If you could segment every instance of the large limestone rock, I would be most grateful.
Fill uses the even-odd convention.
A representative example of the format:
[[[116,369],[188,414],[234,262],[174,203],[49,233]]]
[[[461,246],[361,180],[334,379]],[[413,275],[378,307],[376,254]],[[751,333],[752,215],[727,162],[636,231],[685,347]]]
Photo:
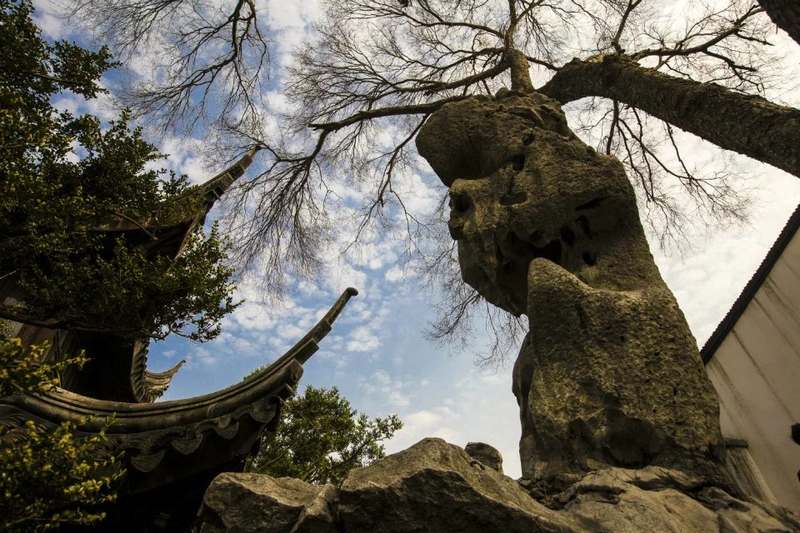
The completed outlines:
[[[550,495],[543,503],[535,499],[518,483],[476,460],[460,448],[438,439],[426,439],[404,451],[387,457],[368,467],[352,471],[340,489],[313,486],[297,480],[254,474],[223,474],[216,478],[207,492],[199,515],[197,532],[366,533],[472,533],[514,532],[703,533],[786,533],[800,530],[798,519],[785,510],[756,502],[737,499],[720,489],[708,486],[703,478],[656,466],[639,469],[610,468],[587,474],[561,492]]]
[[[514,314],[528,314],[531,328],[514,367],[513,389],[519,403],[522,432],[520,447],[523,475],[547,491],[558,491],[586,473],[603,468],[659,465],[698,473],[719,483],[721,438],[717,398],[703,368],[695,342],[684,317],[652,259],[638,215],[634,192],[619,161],[590,149],[571,132],[557,103],[541,95],[509,93],[501,98],[470,98],[445,105],[428,119],[417,139],[417,148],[451,190],[450,233],[457,241],[462,277],[489,301]]]
[[[334,524],[334,516],[330,507],[330,502],[335,490],[331,485],[315,486],[294,478],[278,478],[252,473],[223,473],[216,477],[206,491],[199,514],[197,533],[236,532],[241,533],[335,533],[339,531]]]
[[[440,439],[426,439],[408,449],[385,458],[365,468],[352,471],[340,489],[338,507],[341,531],[349,533],[372,533],[378,531],[385,533],[440,532],[483,533],[493,531],[528,533],[576,530],[570,521],[531,498],[524,489],[511,479],[471,458],[462,448],[447,443]]]
[[[495,448],[483,442],[469,442],[464,448],[467,454],[475,460],[495,470],[501,474],[503,473],[503,458],[499,451]]]

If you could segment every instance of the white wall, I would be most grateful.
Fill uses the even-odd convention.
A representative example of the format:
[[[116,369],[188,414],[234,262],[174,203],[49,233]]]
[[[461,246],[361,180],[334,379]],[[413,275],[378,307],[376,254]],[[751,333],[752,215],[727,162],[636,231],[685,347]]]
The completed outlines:
[[[798,231],[769,275],[706,367],[710,378],[720,396],[722,432],[725,436],[747,440],[751,454],[778,503],[800,513],[800,446],[791,439],[791,425],[800,422],[800,236]]]

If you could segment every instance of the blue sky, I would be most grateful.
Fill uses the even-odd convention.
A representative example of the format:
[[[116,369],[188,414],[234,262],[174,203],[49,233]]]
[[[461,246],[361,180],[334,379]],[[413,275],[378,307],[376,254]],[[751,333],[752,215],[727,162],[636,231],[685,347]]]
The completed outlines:
[[[315,356],[306,365],[301,386],[337,386],[356,408],[375,417],[397,412],[406,425],[387,446],[390,452],[402,449],[426,436],[438,436],[461,446],[472,440],[485,441],[502,451],[509,475],[518,476],[517,440],[520,434],[517,407],[511,391],[511,369],[516,353],[508,354],[507,363],[496,369],[481,369],[472,363],[475,355],[485,350],[488,337],[479,327],[469,348],[443,346],[426,339],[425,332],[435,316],[433,306],[440,296],[424,286],[402,262],[404,243],[402,232],[384,236],[368,232],[360,248],[341,255],[346,236],[325,249],[326,266],[314,281],[290,280],[286,298],[279,304],[268,301],[258,287],[258,272],[250,272],[237,292],[246,302],[224,322],[220,338],[202,345],[171,338],[151,346],[150,366],[154,371],[168,368],[184,357],[189,363],[178,373],[164,399],[169,400],[202,394],[233,384],[254,369],[275,360],[316,322],[346,286],[354,286],[361,292],[345,310]],[[800,200],[800,180],[779,170],[733,155],[732,164],[750,178],[736,184],[752,196],[751,223],[723,229],[697,222],[690,231],[691,246],[664,250],[652,245],[655,260],[678,300],[700,345],[706,340],[740,292]],[[276,66],[289,61],[289,51],[308,37],[308,24],[319,12],[319,2],[263,2],[277,45],[273,51]],[[154,134],[151,140],[170,156],[166,164],[200,182],[220,170],[205,159],[202,139]],[[416,211],[431,210],[445,190],[423,160],[417,159],[411,170],[398,178],[398,186],[414,193]],[[39,22],[49,37],[81,39],[85,36],[70,34],[72,26],[57,17],[50,2],[37,2]],[[58,106],[112,118],[116,113],[113,95],[87,104],[67,95],[56,101]],[[694,161],[710,165],[718,151],[691,135],[680,134],[679,141]],[[343,198],[357,198],[365,192],[344,179],[338,184]],[[776,35],[777,46],[800,59],[800,48],[781,35]],[[280,77],[272,81],[271,105],[281,110]],[[142,56],[134,67],[135,75],[145,75],[152,58]],[[358,221],[345,209],[339,223],[347,230]],[[788,103],[800,104],[797,90],[776,95]],[[120,74],[112,74],[104,80],[112,90],[121,82]],[[212,211],[212,218],[224,215],[224,205]],[[567,107],[568,117],[574,125],[575,109]],[[797,67],[798,61],[789,60],[789,67]],[[378,133],[391,137],[390,129]]]

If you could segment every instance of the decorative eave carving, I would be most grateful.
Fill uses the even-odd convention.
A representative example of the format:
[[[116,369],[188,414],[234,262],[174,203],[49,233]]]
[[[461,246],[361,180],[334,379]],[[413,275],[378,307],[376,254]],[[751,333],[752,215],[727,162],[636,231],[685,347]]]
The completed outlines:
[[[175,375],[186,362],[185,358],[172,367],[162,372],[152,372],[147,369],[147,361],[148,351],[146,347],[142,347],[139,351],[133,354],[133,358],[130,377],[132,392],[137,402],[144,403],[153,403],[164,394],[170,385],[172,380]]]

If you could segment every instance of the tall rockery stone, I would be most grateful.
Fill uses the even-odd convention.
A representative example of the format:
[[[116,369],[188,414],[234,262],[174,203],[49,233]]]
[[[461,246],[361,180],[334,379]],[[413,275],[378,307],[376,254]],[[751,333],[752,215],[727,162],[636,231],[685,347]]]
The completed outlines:
[[[721,438],[717,397],[704,371],[695,341],[683,315],[654,262],[640,222],[634,192],[618,159],[597,153],[572,132],[558,103],[542,95],[504,90],[495,97],[471,97],[445,105],[428,119],[417,138],[417,149],[451,191],[450,234],[457,240],[462,277],[490,302],[516,315],[527,314],[531,326],[514,367],[513,390],[519,404],[522,429],[520,448],[523,476],[544,489],[566,486],[588,472],[612,466],[634,468],[656,465],[694,473],[712,481],[720,479]]]

